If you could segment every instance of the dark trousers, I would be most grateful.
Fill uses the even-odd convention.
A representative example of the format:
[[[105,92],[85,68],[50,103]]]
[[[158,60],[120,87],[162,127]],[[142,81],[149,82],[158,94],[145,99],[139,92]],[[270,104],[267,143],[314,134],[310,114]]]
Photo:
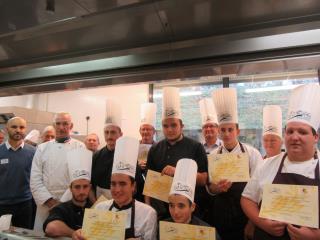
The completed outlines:
[[[12,225],[16,227],[26,228],[29,229],[33,229],[32,218],[32,213],[33,209],[32,205],[32,201],[31,199],[20,203],[9,205],[0,205],[0,215],[11,214],[12,214]]]

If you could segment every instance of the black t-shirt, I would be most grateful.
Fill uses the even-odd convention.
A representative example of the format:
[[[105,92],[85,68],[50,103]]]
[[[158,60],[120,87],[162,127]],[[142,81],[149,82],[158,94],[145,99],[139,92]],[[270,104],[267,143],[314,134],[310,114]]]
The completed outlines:
[[[74,230],[76,230],[82,228],[84,213],[85,208],[90,208],[92,204],[88,202],[86,204],[84,207],[80,207],[76,205],[70,199],[70,201],[62,203],[53,208],[50,212],[48,217],[45,221],[43,225],[43,230],[45,231],[47,225],[51,222],[57,220],[59,220],[63,222],[69,227]]]
[[[97,185],[98,186],[102,188],[109,189],[110,189],[110,185],[111,177],[113,162],[114,154],[114,150],[112,151],[108,150],[106,146],[93,155],[92,162],[92,166],[91,181],[93,189],[96,190]]]
[[[181,140],[177,142],[173,145],[170,145],[166,139],[162,140],[158,143],[152,146],[148,154],[147,164],[147,168],[159,172],[161,172],[164,167],[168,165],[175,167],[178,161],[183,158],[188,158],[192,159],[196,161],[198,166],[198,172],[207,172],[208,170],[207,160],[207,156],[204,148],[202,144],[184,136]]]
[[[208,170],[207,156],[204,148],[202,144],[191,139],[187,137],[183,136],[181,140],[172,145],[165,139],[152,146],[149,151],[147,161],[147,168],[154,171],[161,172],[165,166],[169,165],[175,167],[178,161],[183,158],[189,158],[195,160],[197,164],[198,168],[198,172],[207,172]],[[168,204],[159,200],[155,199],[151,199],[151,206],[156,210],[158,215],[158,219],[161,220],[168,218],[170,216],[168,206]],[[202,212],[201,205],[203,205],[202,201],[203,197],[204,187],[196,187],[195,197],[195,201],[198,207],[197,208],[196,215],[202,216]]]

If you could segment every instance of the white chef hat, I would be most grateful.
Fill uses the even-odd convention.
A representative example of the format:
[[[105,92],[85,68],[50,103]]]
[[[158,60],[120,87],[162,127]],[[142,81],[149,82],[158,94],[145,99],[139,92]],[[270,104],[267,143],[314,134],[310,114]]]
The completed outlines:
[[[120,173],[128,175],[134,178],[135,178],[136,168],[139,149],[139,141],[138,139],[126,136],[124,136],[117,139],[116,144],[114,155],[114,158],[112,170],[112,174],[116,173]]]
[[[228,123],[238,123],[237,99],[237,93],[235,88],[221,88],[214,91],[213,90],[212,96],[213,100],[216,110],[219,124]]]
[[[208,98],[204,98],[199,101],[200,112],[201,114],[202,126],[208,123],[218,124],[216,110],[213,102],[212,99]]]
[[[150,125],[154,127],[155,127],[156,121],[156,104],[154,103],[143,103],[141,106],[141,125],[146,124]]]
[[[70,182],[71,184],[74,180],[83,179],[91,180],[91,176],[92,156],[92,152],[88,150],[85,148],[76,148],[78,149],[73,149],[67,152],[67,159],[69,174]]]
[[[271,134],[279,136],[281,139],[282,137],[282,111],[280,106],[276,105],[265,105],[263,109],[263,136],[269,134]]]
[[[39,142],[40,132],[41,131],[37,130],[34,129],[30,131],[27,135],[24,140],[27,140],[35,144],[38,144]]]
[[[162,113],[162,119],[172,118],[176,118],[181,119],[181,113],[180,100],[179,89],[174,87],[166,87],[164,88],[163,88]]]
[[[194,160],[185,158],[179,160],[176,166],[176,168],[173,180],[171,187],[170,194],[168,195],[177,194],[182,195],[186,197],[192,202],[194,202],[195,188],[196,184],[197,170],[197,164]]]
[[[106,109],[105,122],[105,126],[112,125],[113,125],[117,126],[121,128],[122,118],[122,113],[120,105],[114,101],[110,99],[107,99],[106,104]]]
[[[320,122],[320,88],[319,84],[307,84],[298,87],[293,90],[290,97],[289,102],[288,115],[287,119],[287,123],[294,122],[301,122],[309,125],[316,131],[318,130]]]

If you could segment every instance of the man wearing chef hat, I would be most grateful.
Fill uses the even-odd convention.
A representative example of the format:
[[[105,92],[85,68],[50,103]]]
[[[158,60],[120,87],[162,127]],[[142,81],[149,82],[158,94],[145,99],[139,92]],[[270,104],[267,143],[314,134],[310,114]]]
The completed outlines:
[[[139,132],[140,132],[141,138],[139,148],[138,162],[139,174],[136,179],[137,187],[137,192],[135,198],[140,201],[144,202],[144,197],[142,193],[143,191],[146,174],[146,168],[147,156],[151,146],[155,143],[154,139],[156,122],[156,103],[143,103],[141,106],[140,118],[141,120]]]
[[[71,131],[73,127],[72,119],[70,114],[65,112],[61,112],[54,115],[54,125],[56,132],[56,137],[55,141],[49,141],[38,145],[36,152],[33,158],[30,181],[30,186],[33,197],[37,205],[37,209],[35,221],[34,229],[38,231],[42,231],[43,223],[48,216],[49,210],[59,203],[62,196],[69,186],[69,178],[67,166],[67,153],[72,150],[81,148],[85,148],[85,145],[81,142],[70,137]]]
[[[254,175],[247,185],[242,194],[241,204],[244,211],[248,217],[256,226],[254,235],[254,239],[290,239],[301,240],[320,239],[320,232],[319,228],[312,228],[295,226],[282,222],[259,218],[259,205],[262,200],[262,192],[264,184],[284,184],[305,185],[318,186],[318,192],[320,188],[319,167],[319,152],[315,146],[320,138],[317,133],[320,123],[320,86],[316,84],[309,84],[295,88],[290,96],[287,121],[284,136],[285,147],[287,152],[280,154],[268,159]],[[320,216],[320,213],[316,213]]]
[[[225,179],[223,179],[216,183],[210,182],[208,185],[209,192],[213,194],[214,202],[211,211],[212,215],[209,223],[216,227],[222,239],[227,240],[239,239],[238,240],[244,239],[244,230],[247,223],[247,219],[241,208],[240,203],[241,194],[247,182],[233,183]],[[237,96],[236,89],[232,88],[224,88],[215,90],[212,94],[217,113],[219,125],[219,132],[220,138],[223,142],[222,146],[213,151],[213,156],[219,154],[227,153],[237,155],[241,154],[243,157],[248,158],[250,174],[253,174],[258,165],[262,163],[262,158],[258,150],[247,144],[242,143],[238,141],[238,138],[240,131],[238,123],[237,100]]]
[[[85,208],[90,208],[91,204],[88,198],[91,187],[90,181],[91,179],[91,174],[92,152],[86,149],[76,149],[67,153],[69,175],[70,179],[70,187],[69,189],[71,193],[72,199],[66,202],[64,202],[58,205],[51,210],[49,215],[43,225],[43,228],[47,236],[52,237],[72,237],[74,231],[82,227],[83,218]]]
[[[27,143],[35,147],[38,145],[39,141],[40,134],[39,130],[34,129],[30,131],[27,135],[24,140],[25,142],[26,143]]]
[[[205,149],[207,154],[208,154],[221,145],[221,141],[218,137],[218,124],[216,112],[214,104],[211,98],[205,98],[199,101],[200,115],[201,113],[202,130],[202,134],[204,138],[205,141],[204,146]]]
[[[157,229],[157,218],[155,210],[145,204],[133,199],[133,194],[135,190],[135,181],[136,169],[139,146],[139,140],[129,137],[122,137],[117,140],[115,149],[114,160],[112,169],[111,184],[111,189],[112,199],[97,204],[95,208],[97,209],[113,211],[115,212],[120,211],[124,211],[127,213],[127,217],[125,235],[125,239],[134,238],[151,240],[156,239]],[[75,233],[75,239],[85,239],[80,230]]]
[[[266,154],[264,158],[268,158],[280,154],[281,150],[282,142],[282,112],[280,106],[276,105],[268,105],[263,108],[263,139],[262,137],[263,146],[265,150]]]
[[[93,155],[92,168],[92,188],[96,196],[91,199],[93,202],[102,195],[109,199],[111,198],[110,185],[111,174],[113,162],[115,148],[117,139],[122,136],[122,132],[121,127],[122,117],[121,108],[118,103],[112,100],[113,99],[108,99],[106,103],[106,113],[104,130],[104,134],[106,146],[102,148]]]
[[[196,183],[197,171],[197,164],[194,160],[185,158],[179,160],[176,166],[176,170],[171,187],[168,200],[169,202],[169,209],[171,217],[163,221],[194,225],[201,226],[205,226],[209,227],[210,225],[193,215],[196,207],[194,201]],[[216,239],[220,239],[217,234]],[[184,235],[180,237],[185,237]]]
[[[173,177],[175,173],[175,168],[179,159],[184,158],[190,158],[195,160],[198,166],[197,181],[197,186],[205,186],[207,179],[207,157],[204,148],[201,143],[195,141],[183,135],[183,126],[181,114],[180,103],[179,89],[174,87],[167,87],[163,89],[162,129],[165,138],[150,148],[147,161],[147,168],[161,173]],[[157,211],[159,219],[165,219],[169,217],[168,204],[158,200],[146,197],[146,202],[150,203]],[[196,193],[196,204],[200,201]]]

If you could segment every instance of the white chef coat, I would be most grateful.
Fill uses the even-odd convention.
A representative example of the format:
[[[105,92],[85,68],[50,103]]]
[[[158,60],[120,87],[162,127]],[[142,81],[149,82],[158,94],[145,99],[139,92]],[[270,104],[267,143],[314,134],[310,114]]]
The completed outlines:
[[[282,159],[285,153],[281,153],[273,157],[265,159],[263,165],[260,166],[254,174],[250,181],[247,184],[241,196],[248,198],[257,203],[258,203],[262,200],[262,196],[263,188],[265,184],[271,184],[275,177],[279,168]],[[291,162],[287,156],[284,162],[283,167],[281,171],[283,173],[294,173],[302,175],[309,178],[314,178],[315,167],[316,167],[318,160],[313,158],[303,162]],[[319,150],[317,155],[320,156]]]
[[[71,139],[65,143],[58,143],[54,140],[40,144],[37,148],[36,152],[34,156],[31,171],[30,182],[30,186],[33,197],[37,205],[37,210],[34,230],[42,231],[42,225],[48,214],[48,208],[44,204],[48,199],[52,198],[59,200],[67,189],[68,189],[70,181],[69,177],[67,161],[67,152],[74,149],[81,148],[85,148],[85,145],[81,142],[75,139]]]
[[[157,216],[156,212],[153,208],[148,205],[135,200],[135,219],[134,224],[135,236],[140,236],[141,239],[146,240],[156,240],[157,232]],[[113,202],[113,200],[109,200],[98,203],[95,207],[96,209],[105,210],[109,210],[109,209]],[[126,228],[130,228],[131,222],[131,207],[129,208],[121,211],[126,211],[127,215]],[[111,210],[112,212],[119,211],[114,206]]]

